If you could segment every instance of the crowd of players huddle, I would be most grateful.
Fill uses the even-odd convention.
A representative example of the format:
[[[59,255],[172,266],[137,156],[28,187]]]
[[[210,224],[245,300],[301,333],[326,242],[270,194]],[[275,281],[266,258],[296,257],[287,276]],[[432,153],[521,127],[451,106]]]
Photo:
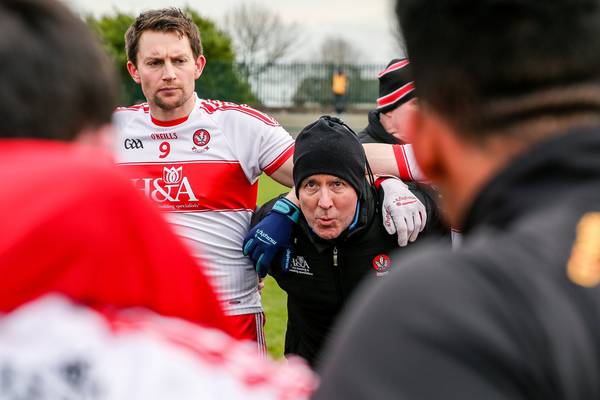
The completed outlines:
[[[140,14],[126,33],[127,69],[146,97],[145,104],[114,109],[117,89],[111,64],[83,22],[54,0],[4,0],[0,2],[0,55],[8,61],[0,65],[3,96],[0,158],[1,204],[5,232],[0,238],[0,398],[289,398],[543,398],[588,399],[600,396],[599,288],[600,175],[597,160],[600,153],[600,3],[590,0],[539,3],[532,1],[398,1],[396,9],[411,59],[393,59],[379,75],[380,94],[366,129],[358,135],[338,118],[323,117],[304,128],[295,141],[273,118],[248,106],[198,98],[193,88],[206,63],[197,26],[179,9],[152,10]],[[259,281],[269,272],[288,294],[287,363],[276,363],[266,358]],[[255,212],[257,179],[264,172],[292,189]],[[440,210],[440,198],[447,222],[464,233],[466,242],[453,252]],[[493,27],[500,16],[503,22],[502,35]],[[300,356],[319,372],[320,382]]]

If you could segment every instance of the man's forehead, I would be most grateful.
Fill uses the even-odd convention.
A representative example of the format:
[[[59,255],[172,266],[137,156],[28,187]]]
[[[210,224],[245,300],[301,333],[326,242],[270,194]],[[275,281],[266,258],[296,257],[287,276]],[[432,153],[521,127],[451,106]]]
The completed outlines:
[[[305,178],[304,182],[307,182],[311,180],[314,181],[322,181],[326,182],[333,181],[338,181],[347,182],[342,178],[334,175],[328,174],[313,174],[315,175],[311,175],[306,178]]]
[[[175,31],[170,32],[150,31],[146,31],[141,35],[139,43],[139,53],[147,57],[149,56],[182,55],[189,55],[193,53],[189,40],[186,35],[181,35]]]

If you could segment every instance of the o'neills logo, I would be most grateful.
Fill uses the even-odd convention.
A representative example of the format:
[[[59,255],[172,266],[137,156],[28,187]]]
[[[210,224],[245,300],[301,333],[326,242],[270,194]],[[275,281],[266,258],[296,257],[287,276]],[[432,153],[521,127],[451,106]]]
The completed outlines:
[[[156,140],[170,140],[177,139],[178,137],[176,132],[169,132],[167,133],[152,133],[150,136],[151,139]]]
[[[376,256],[375,257],[372,262],[373,267],[377,272],[377,276],[382,276],[388,273],[389,270],[392,264],[391,260],[389,256],[385,254],[380,254]]]
[[[143,182],[143,187],[141,188],[148,197],[157,202],[162,203],[169,202],[178,203],[182,201],[192,201],[197,202],[198,200],[187,177],[183,176],[183,166],[163,167],[163,171],[162,178],[147,178],[133,179],[133,182],[136,187],[139,187],[139,182]]]

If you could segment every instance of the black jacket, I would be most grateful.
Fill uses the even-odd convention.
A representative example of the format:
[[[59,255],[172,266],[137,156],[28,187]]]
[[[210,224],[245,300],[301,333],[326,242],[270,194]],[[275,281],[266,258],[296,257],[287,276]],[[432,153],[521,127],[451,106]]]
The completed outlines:
[[[393,260],[400,259],[404,249],[412,247],[412,243],[391,255],[391,251],[398,247],[396,235],[389,235],[383,226],[380,202],[375,200],[374,196],[382,196],[382,192],[376,194],[372,188],[367,193],[367,199],[362,207],[356,228],[350,232],[345,231],[337,239],[329,241],[321,239],[312,232],[303,215],[293,232],[294,254],[290,271],[283,273],[279,267],[280,259],[275,259],[271,273],[281,288],[288,293],[288,321],[285,342],[285,354],[297,354],[314,363],[336,317],[361,280],[370,276],[375,279],[380,279],[387,274]],[[445,243],[449,248],[450,242],[447,229],[442,222],[434,200],[430,193],[413,185],[413,192],[427,208],[428,220],[425,230],[418,237],[446,235]],[[277,199],[273,199],[262,207],[253,220],[253,225],[263,218]]]
[[[368,117],[368,126],[362,131],[357,135],[361,143],[375,143],[396,144],[400,144],[402,143],[392,135],[386,132],[380,122],[379,117],[379,112],[374,110],[369,112]]]
[[[453,253],[434,247],[412,255],[383,282],[358,296],[340,326],[332,346],[324,356],[322,383],[315,399],[432,399],[449,398],[472,399],[545,399],[583,400],[600,398],[600,232],[600,132],[599,128],[568,133],[536,145],[493,179],[474,200],[463,226],[465,239],[462,247]]]

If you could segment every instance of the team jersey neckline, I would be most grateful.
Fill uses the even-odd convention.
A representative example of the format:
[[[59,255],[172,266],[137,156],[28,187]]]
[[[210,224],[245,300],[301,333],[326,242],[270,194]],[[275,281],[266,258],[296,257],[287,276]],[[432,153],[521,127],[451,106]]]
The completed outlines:
[[[156,118],[149,112],[151,122],[157,126],[162,127],[171,127],[179,125],[187,121],[197,107],[199,98],[196,92],[193,93],[194,101],[194,105],[192,109],[189,114],[183,117],[171,120],[160,120]]]
[[[185,122],[189,119],[189,115],[188,115],[184,117],[172,120],[165,121],[157,119],[150,115],[150,116],[152,123],[158,126],[163,127],[170,127],[174,126],[179,125]]]

